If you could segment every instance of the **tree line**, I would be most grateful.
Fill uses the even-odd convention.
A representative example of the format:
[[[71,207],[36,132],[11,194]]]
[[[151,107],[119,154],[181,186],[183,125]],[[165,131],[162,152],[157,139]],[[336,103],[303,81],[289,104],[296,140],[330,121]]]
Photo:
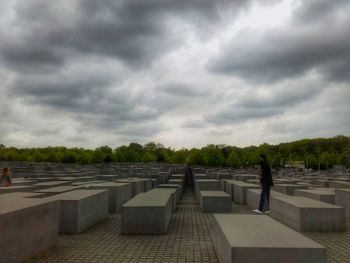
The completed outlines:
[[[265,143],[258,146],[241,147],[222,145],[215,145],[211,144],[201,148],[183,149],[177,150],[163,146],[162,144],[151,142],[144,145],[136,143],[131,143],[127,146],[123,145],[114,149],[108,146],[102,146],[95,149],[56,147],[34,148],[20,148],[10,147],[0,144],[0,160],[9,161],[44,162],[69,163],[79,163],[81,164],[119,162],[164,162],[182,164],[238,168],[243,167],[250,167],[258,164],[258,155],[262,153],[267,155],[269,161],[272,167],[279,167],[291,162],[300,161],[305,163],[306,168],[318,169],[319,164],[321,169],[326,169],[330,168],[335,164],[350,166],[350,137],[340,135],[332,138],[305,139],[276,145],[272,145]]]

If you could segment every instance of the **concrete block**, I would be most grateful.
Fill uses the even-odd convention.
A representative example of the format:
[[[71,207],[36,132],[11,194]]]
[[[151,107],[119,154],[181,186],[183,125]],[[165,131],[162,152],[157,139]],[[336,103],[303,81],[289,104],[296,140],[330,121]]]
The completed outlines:
[[[0,187],[0,194],[3,194],[17,192],[32,192],[39,189],[39,187],[37,186],[5,186],[7,187],[3,186],[5,187]]]
[[[107,181],[111,181],[115,180],[120,179],[120,176],[119,175],[115,175],[111,174],[112,175],[106,174],[104,175],[96,175],[96,179],[99,180]]]
[[[132,197],[134,197],[140,193],[143,193],[145,190],[145,182],[141,180],[143,179],[130,178],[127,178],[123,179],[116,180],[113,182],[122,183],[130,183],[132,188]]]
[[[335,204],[344,208],[345,208],[346,213],[346,217],[349,218],[350,218],[350,189],[335,189]]]
[[[58,200],[60,204],[59,215],[59,233],[68,234],[77,234],[82,232],[90,227],[95,224],[104,219],[108,217],[108,194],[107,190],[73,190],[75,191],[68,192],[61,194],[41,199],[42,200]]]
[[[199,195],[200,190],[201,191],[220,191],[220,184],[218,180],[212,179],[197,179],[195,182],[194,188],[195,190],[195,195],[199,203],[200,200]]]
[[[295,190],[300,189],[307,189],[308,187],[303,185],[291,184],[275,184],[271,189],[278,192],[293,196],[295,195]]]
[[[270,200],[270,206],[271,216],[277,220],[298,231],[312,232],[343,231],[345,230],[345,212],[344,208],[308,198],[300,196],[291,196],[283,194],[271,195]]]
[[[151,195],[146,193],[141,193],[132,199],[122,206],[121,231],[122,234],[162,234],[166,233],[171,219],[172,211],[172,200],[170,195],[159,195],[155,194]]]
[[[108,202],[109,209],[109,213],[121,212],[121,208],[123,204],[124,204],[132,198],[132,184],[128,183],[127,183],[126,183],[104,182],[106,183],[101,183],[85,185],[86,188],[91,189],[103,189],[108,190],[109,201]]]
[[[330,190],[314,189],[299,190],[295,190],[295,195],[298,196],[302,196],[316,200],[324,202],[331,204],[335,204],[335,194],[334,189],[330,188]]]
[[[5,199],[3,194],[0,199],[0,243],[1,251],[0,262],[5,263],[9,262],[13,263],[22,262],[29,257],[41,252],[55,245],[58,235],[58,219],[59,207],[57,201],[45,201],[37,199],[27,199],[17,196],[17,198],[12,195],[11,200],[6,198]]]
[[[177,205],[178,199],[177,194],[177,189],[173,188],[155,188],[147,192],[147,194],[165,194],[169,195],[170,194],[172,201],[172,212],[175,212]]]
[[[251,184],[239,181],[235,181],[237,182],[233,182],[233,188],[234,194],[233,192],[234,200],[235,202],[241,204],[245,205],[247,202],[247,189],[260,189],[261,187],[257,185],[253,184]]]
[[[222,191],[200,191],[200,205],[201,209],[203,212],[216,213],[227,213],[232,212],[232,201],[230,196],[226,193]]]
[[[242,262],[269,263],[293,262],[304,263],[308,263],[312,262],[323,263],[327,262],[326,248],[297,232],[289,228],[267,216],[250,215],[214,214],[214,221],[211,232],[215,250],[220,263]]]
[[[47,182],[42,182],[34,184],[33,186],[36,186],[40,188],[41,189],[46,189],[46,188],[62,186],[67,185],[71,185],[71,182],[69,181],[45,181]]]
[[[329,187],[333,188],[342,189],[349,189],[350,187],[350,182],[340,181],[332,181],[329,183]]]

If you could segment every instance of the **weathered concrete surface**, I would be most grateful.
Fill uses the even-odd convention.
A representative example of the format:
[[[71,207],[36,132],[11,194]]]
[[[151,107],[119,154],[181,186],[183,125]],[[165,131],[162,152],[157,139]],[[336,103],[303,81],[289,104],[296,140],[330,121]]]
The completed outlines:
[[[132,198],[132,185],[129,183],[122,183],[108,182],[104,182],[106,183],[101,183],[85,185],[84,187],[90,189],[104,189],[108,190],[109,200],[109,213],[121,212],[121,208],[123,204],[124,204]]]
[[[251,184],[239,181],[235,181],[237,182],[233,182],[233,188],[234,194],[233,192],[234,200],[235,202],[241,204],[246,204],[247,202],[247,189],[260,189],[261,187],[257,185],[253,184]]]
[[[270,208],[272,217],[298,231],[317,231],[321,232],[332,231],[345,231],[345,212],[344,208],[308,198],[300,196],[290,196],[281,194],[279,195],[271,195],[270,200]]]
[[[171,195],[147,194],[141,193],[122,206],[121,233],[124,234],[164,234],[167,230],[170,222],[172,211],[172,202]]]
[[[290,184],[275,184],[271,189],[277,192],[278,192],[293,196],[295,195],[295,190],[300,189],[307,189],[308,187],[304,185]]]
[[[267,216],[261,215],[236,215],[214,214],[214,223],[212,229],[212,236],[216,253],[221,263],[237,262],[272,263],[289,262],[308,263],[312,262],[327,263],[326,248],[313,241],[278,222]]]
[[[0,187],[0,194],[12,193],[13,192],[32,192],[40,188],[37,186],[32,186],[27,185],[29,186],[14,186]]]
[[[226,193],[222,191],[200,191],[200,206],[203,212],[214,213],[228,213],[232,211],[232,201],[230,196]]]
[[[298,196],[302,196],[316,200],[324,202],[331,204],[335,204],[335,194],[334,189],[330,188],[329,190],[319,189],[313,189],[299,190],[295,190],[295,195]]]
[[[44,200],[55,200],[59,201],[59,233],[68,234],[77,234],[82,232],[103,219],[107,218],[108,214],[108,190],[76,190],[64,193],[41,199]]]
[[[220,191],[220,183],[218,180],[212,179],[196,179],[194,185],[195,195],[199,203],[200,200],[199,197],[199,192],[202,191]]]
[[[350,189],[336,189],[335,192],[335,204],[339,206],[344,207],[346,211],[346,217],[350,218]]]
[[[175,212],[179,198],[178,200],[178,193],[176,188],[155,188],[146,193],[153,194],[165,194],[163,193],[169,194],[171,195],[172,203],[172,211]]]
[[[0,261],[2,263],[12,263],[21,262],[26,258],[31,256],[55,245],[58,234],[58,201],[45,201],[38,199],[25,199],[23,194],[14,195],[2,195],[0,198],[0,246],[1,250]]]

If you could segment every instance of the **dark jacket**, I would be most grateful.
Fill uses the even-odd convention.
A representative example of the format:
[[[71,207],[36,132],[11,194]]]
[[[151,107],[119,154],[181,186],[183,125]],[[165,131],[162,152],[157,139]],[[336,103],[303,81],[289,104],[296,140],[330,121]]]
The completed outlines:
[[[261,175],[260,180],[261,184],[265,184],[269,186],[273,186],[273,182],[272,177],[270,165],[266,162],[262,161],[260,162],[261,170]]]

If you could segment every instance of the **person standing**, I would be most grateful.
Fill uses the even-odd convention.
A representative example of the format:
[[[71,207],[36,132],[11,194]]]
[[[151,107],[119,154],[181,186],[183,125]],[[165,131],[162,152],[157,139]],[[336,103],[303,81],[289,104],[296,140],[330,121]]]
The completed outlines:
[[[4,167],[2,170],[2,173],[0,179],[0,186],[11,186],[11,181],[10,172],[8,167]]]
[[[259,160],[261,169],[260,182],[262,188],[260,197],[259,208],[252,211],[259,214],[265,213],[266,214],[270,213],[269,209],[270,197],[270,189],[272,185],[273,187],[273,182],[270,165],[268,163],[266,157],[266,155],[262,154],[259,155]],[[266,211],[264,211],[265,202],[265,198],[267,202],[267,207],[268,207]]]

